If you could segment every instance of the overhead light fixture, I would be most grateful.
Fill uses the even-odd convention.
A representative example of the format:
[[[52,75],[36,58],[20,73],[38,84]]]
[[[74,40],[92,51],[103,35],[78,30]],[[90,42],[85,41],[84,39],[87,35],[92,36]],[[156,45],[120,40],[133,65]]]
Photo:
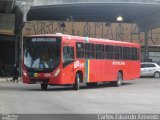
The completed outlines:
[[[122,22],[123,21],[123,17],[122,16],[118,16],[117,18],[117,22]]]

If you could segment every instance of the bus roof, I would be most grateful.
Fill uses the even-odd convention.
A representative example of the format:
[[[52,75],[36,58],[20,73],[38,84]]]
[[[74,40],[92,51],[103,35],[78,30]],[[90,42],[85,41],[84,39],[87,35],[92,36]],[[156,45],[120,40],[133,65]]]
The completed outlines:
[[[57,34],[45,34],[33,35],[27,36],[30,37],[43,37],[41,36],[46,37],[58,37],[67,38],[68,40],[73,39],[79,41],[87,41],[99,43],[104,42],[104,43],[107,42],[112,44],[112,43],[120,45],[130,45],[139,47],[141,46],[137,43],[133,43],[121,41],[112,40],[108,39],[100,38],[96,38],[86,37],[76,36],[65,34],[59,33],[55,33]]]

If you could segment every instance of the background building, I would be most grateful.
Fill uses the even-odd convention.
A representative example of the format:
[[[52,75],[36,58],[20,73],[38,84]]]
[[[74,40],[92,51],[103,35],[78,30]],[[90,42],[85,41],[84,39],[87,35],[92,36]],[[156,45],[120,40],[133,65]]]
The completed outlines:
[[[21,57],[22,35],[29,36],[27,35],[44,34],[61,33],[73,35],[93,37],[100,38],[107,38],[107,39],[124,41],[137,43],[141,44],[142,48],[142,61],[150,61],[159,62],[160,60],[160,0],[97,0],[34,0],[0,0],[0,59],[5,65],[5,70],[7,74],[12,72],[13,64],[20,60]],[[124,17],[122,21],[118,21],[116,20],[118,16]]]

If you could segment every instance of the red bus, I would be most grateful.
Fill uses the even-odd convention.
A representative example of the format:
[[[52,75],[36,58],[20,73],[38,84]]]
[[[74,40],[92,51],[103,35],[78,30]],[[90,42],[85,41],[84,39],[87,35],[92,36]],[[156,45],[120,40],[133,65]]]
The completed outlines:
[[[47,89],[48,85],[73,85],[74,89],[77,90],[79,89],[79,84],[84,83],[88,85],[88,86],[95,85],[99,82],[109,82],[113,85],[117,86],[121,86],[123,80],[130,80],[138,78],[140,75],[140,45],[135,43],[124,42],[105,39],[101,39],[85,37],[74,36],[61,34],[55,34],[37,35],[31,36],[24,38],[23,43],[23,49],[22,78],[24,83],[32,84],[37,83],[41,83],[41,89]]]

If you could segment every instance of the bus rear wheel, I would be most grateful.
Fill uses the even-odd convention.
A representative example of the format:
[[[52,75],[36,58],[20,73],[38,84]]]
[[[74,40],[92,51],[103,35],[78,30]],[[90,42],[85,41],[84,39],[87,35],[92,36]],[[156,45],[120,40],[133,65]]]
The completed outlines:
[[[80,77],[80,74],[77,73],[75,79],[75,84],[73,85],[74,89],[75,90],[79,90]]]
[[[123,79],[122,74],[123,73],[119,72],[118,71],[117,80],[113,82],[111,82],[113,86],[118,87],[122,85],[122,81]]]
[[[41,88],[42,90],[46,90],[48,87],[48,85],[46,84],[41,84]]]

